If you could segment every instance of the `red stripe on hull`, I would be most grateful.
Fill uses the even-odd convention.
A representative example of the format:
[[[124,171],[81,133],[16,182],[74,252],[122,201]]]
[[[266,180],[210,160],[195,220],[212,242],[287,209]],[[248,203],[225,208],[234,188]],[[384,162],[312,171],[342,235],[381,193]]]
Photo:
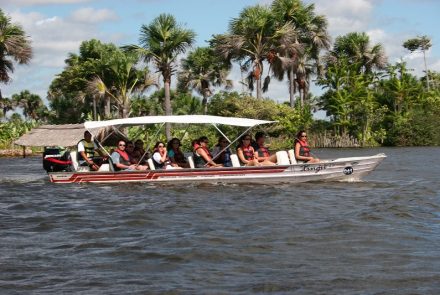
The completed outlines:
[[[283,172],[287,166],[275,167],[266,166],[268,167],[260,167],[240,169],[225,169],[221,170],[215,169],[204,169],[199,171],[184,169],[186,170],[159,170],[144,172],[137,171],[129,172],[103,173],[92,172],[84,173],[74,173],[69,178],[56,180],[51,175],[51,181],[55,183],[89,182],[104,182],[127,181],[142,181],[170,177],[183,177],[208,176],[218,175],[219,176],[249,174],[270,174]]]

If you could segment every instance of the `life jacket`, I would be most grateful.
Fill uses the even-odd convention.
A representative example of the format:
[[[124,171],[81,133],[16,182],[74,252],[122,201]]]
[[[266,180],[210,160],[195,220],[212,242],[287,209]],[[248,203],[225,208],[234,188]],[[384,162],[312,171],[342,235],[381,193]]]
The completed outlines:
[[[154,154],[156,153],[160,153],[157,151],[156,150],[153,154],[152,160],[154,165],[156,169],[164,169],[166,166],[171,164],[170,160],[169,160],[168,156],[167,156],[165,161],[163,163],[157,162],[154,158]]]
[[[124,165],[130,166],[131,164],[129,156],[125,151],[122,151],[118,149],[116,149],[115,152],[117,152],[120,156],[119,162]],[[115,170],[117,171],[121,170],[120,168],[116,167],[116,165],[114,165]]]
[[[200,144],[196,144],[195,143],[193,152],[194,158],[194,163],[196,168],[202,168],[206,167],[207,161],[200,155],[197,152],[198,149],[203,149],[208,156],[212,159],[212,156],[208,149],[204,146],[198,145]]]
[[[270,154],[267,148],[263,146],[259,146],[256,151],[257,151],[259,157],[270,157]]]
[[[298,140],[298,142],[300,145],[299,155],[305,157],[310,157],[310,149],[308,145],[307,141]]]
[[[93,141],[89,142],[88,142],[84,139],[83,139],[79,141],[77,145],[82,142],[84,146],[84,151],[88,159],[93,159],[95,151],[95,146]],[[81,157],[83,156],[78,152],[77,160],[85,160]]]
[[[246,146],[248,147],[241,146],[242,152],[243,150],[243,155],[246,160],[250,161],[254,159],[254,155],[255,151],[253,147],[249,145],[250,146]]]
[[[174,152],[174,159],[176,163],[186,163],[186,160],[184,155],[179,149],[177,150],[173,150]]]
[[[217,155],[215,160],[213,161],[218,164],[223,164],[224,167],[232,167],[231,155],[232,153],[229,147],[227,149],[218,155]]]

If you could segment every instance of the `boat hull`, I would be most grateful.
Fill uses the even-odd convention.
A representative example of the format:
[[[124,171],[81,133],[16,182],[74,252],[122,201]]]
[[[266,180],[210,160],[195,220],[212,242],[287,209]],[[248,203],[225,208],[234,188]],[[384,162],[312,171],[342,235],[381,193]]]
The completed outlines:
[[[386,156],[382,153],[374,156],[342,158],[331,160],[327,160],[319,163],[311,164],[280,165],[251,167],[231,167],[196,169],[181,169],[134,171],[102,172],[89,171],[85,172],[48,172],[51,183],[117,183],[136,182],[159,183],[262,183],[295,183],[313,181],[357,181],[375,169],[383,160]]]

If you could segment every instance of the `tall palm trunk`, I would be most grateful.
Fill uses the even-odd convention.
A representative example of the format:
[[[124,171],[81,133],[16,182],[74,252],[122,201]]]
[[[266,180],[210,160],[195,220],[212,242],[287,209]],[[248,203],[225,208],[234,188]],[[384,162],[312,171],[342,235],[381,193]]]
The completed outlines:
[[[95,94],[93,97],[93,120],[96,121],[97,119],[97,101],[96,103],[97,98]]]
[[[110,96],[109,98],[106,94],[105,98],[104,115],[105,118],[110,118],[111,106]]]
[[[128,118],[129,116],[130,105],[129,103],[125,103],[122,107],[122,118]]]
[[[423,50],[424,62],[426,77],[427,90],[429,91],[430,89],[429,73],[428,72],[426,59],[425,50]]]
[[[206,115],[208,111],[208,107],[207,104],[208,98],[205,92],[203,95],[202,106],[203,104],[203,114]]]
[[[290,107],[292,107],[293,108],[295,104],[295,81],[293,77],[294,77],[294,71],[292,66],[289,71],[289,87],[290,103]]]
[[[170,90],[170,83],[171,77],[167,75],[167,76],[164,77],[164,83],[165,99],[164,103],[165,111],[165,115],[168,116],[172,115],[171,103]],[[167,141],[171,140],[171,127],[170,123],[166,123],[165,126],[165,130]]]
[[[256,81],[256,93],[257,99],[261,99],[262,97],[262,90],[261,75]]]

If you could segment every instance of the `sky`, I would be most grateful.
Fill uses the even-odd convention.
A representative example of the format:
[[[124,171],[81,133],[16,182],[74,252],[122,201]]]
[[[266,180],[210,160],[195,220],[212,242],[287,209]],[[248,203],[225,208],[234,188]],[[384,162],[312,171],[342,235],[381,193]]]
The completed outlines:
[[[94,38],[119,45],[138,44],[139,32],[142,25],[147,25],[161,13],[169,13],[175,16],[178,22],[186,28],[194,30],[197,35],[195,46],[205,46],[213,34],[226,33],[230,19],[237,17],[244,7],[258,4],[270,5],[271,0],[0,0],[0,8],[11,17],[13,23],[21,24],[32,43],[34,55],[29,65],[16,65],[11,81],[8,85],[0,84],[3,96],[8,97],[27,89],[45,99],[49,85],[56,75],[62,72],[69,53],[78,53],[80,42]],[[406,62],[415,75],[423,76],[423,56],[421,52],[411,53],[402,47],[403,41],[422,35],[430,36],[433,45],[427,53],[428,69],[440,72],[440,37],[438,13],[440,9],[440,0],[302,0],[306,3],[314,3],[316,12],[325,15],[330,23],[328,28],[333,40],[338,36],[351,32],[366,32],[370,37],[372,44],[382,43],[390,63],[402,60]],[[280,102],[288,100],[287,82],[278,82],[272,79],[270,90],[263,95]],[[228,78],[234,80],[236,90],[242,91],[238,82],[241,78],[239,70],[235,67]],[[320,91],[317,87],[312,87],[313,94],[318,95]]]

